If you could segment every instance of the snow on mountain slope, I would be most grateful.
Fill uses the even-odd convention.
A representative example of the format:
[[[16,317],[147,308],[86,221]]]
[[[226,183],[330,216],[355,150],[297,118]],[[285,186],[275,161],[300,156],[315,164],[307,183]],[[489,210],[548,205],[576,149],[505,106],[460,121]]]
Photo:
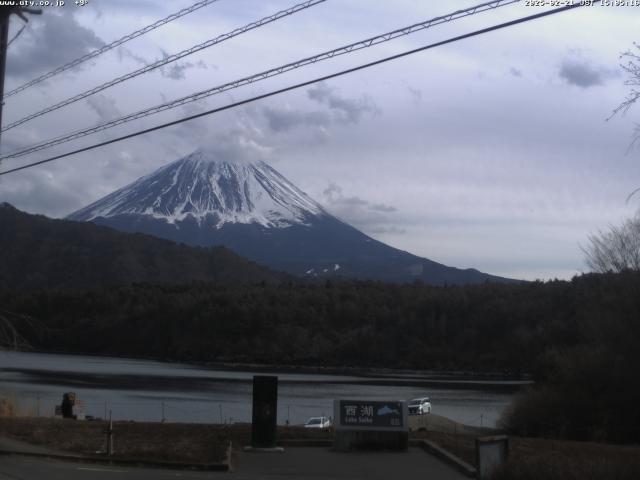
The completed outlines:
[[[296,224],[306,225],[310,216],[325,215],[323,208],[267,164],[263,162],[240,162],[218,161],[206,150],[200,149],[122,188],[69,216],[70,220],[90,221],[100,217],[107,218],[127,214],[137,214],[165,220],[172,224],[191,217],[200,222],[206,217],[214,217],[214,225],[219,229],[226,223],[257,224],[270,228],[283,228]]]

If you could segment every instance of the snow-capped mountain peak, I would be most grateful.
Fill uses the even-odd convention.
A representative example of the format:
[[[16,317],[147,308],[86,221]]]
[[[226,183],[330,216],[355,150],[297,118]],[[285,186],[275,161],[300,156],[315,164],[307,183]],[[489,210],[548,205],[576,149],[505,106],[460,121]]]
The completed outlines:
[[[489,281],[509,281],[473,270],[460,270],[393,248],[370,237],[328,213],[316,202],[264,162],[251,160],[262,153],[248,144],[241,150],[246,154],[237,159],[238,149],[223,146],[200,149],[118,190],[69,216],[71,220],[88,221],[127,232],[141,232],[188,245],[207,247],[222,245],[251,260],[276,269],[307,277],[319,278],[332,276],[406,282],[418,279],[435,284],[475,283]]]
[[[149,175],[143,177],[69,216],[73,220],[90,221],[100,217],[106,218],[130,214],[149,216],[158,219],[163,219],[172,224],[190,217],[201,223],[207,217],[218,229],[226,223],[257,224],[267,227],[285,227],[295,224],[306,224],[310,217],[327,214],[321,206],[263,161],[258,162],[217,160],[209,149],[199,149],[189,155],[161,168]]]

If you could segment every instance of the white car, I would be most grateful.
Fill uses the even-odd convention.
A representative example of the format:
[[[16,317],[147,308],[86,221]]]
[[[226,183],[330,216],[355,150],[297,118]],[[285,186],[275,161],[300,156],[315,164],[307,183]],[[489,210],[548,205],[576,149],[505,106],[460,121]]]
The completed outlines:
[[[326,417],[312,417],[305,423],[304,428],[315,428],[322,429],[330,427],[331,423],[330,419]]]
[[[431,413],[431,405],[429,397],[422,397],[413,399],[408,402],[408,413],[412,415],[420,415],[424,414]]]

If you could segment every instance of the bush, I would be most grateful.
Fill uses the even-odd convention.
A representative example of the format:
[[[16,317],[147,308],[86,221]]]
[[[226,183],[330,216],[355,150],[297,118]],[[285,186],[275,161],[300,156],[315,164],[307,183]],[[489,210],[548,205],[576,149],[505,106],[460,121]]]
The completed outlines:
[[[620,480],[637,480],[640,476],[640,462],[634,462],[628,463],[607,461],[599,458],[585,458],[577,460],[573,459],[569,460],[565,457],[557,455],[553,457],[540,456],[508,462],[499,468],[492,476],[492,480]]]
[[[637,427],[640,417],[640,390],[637,380],[639,365],[636,354],[601,346],[588,346],[582,345],[562,352],[553,352],[543,357],[545,376],[540,383],[516,396],[500,421],[500,426],[513,435],[618,443],[640,443],[640,432]]]
[[[15,407],[13,401],[6,398],[0,398],[0,417],[11,417],[15,415]]]

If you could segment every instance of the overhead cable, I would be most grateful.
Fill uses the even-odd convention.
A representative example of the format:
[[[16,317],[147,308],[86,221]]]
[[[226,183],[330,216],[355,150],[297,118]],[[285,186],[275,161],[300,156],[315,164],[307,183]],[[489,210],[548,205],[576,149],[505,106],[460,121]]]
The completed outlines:
[[[136,112],[118,118],[113,120],[54,138],[33,146],[1,156],[0,160],[19,157],[64,143],[141,118],[168,110],[233,89],[282,74],[298,68],[366,48],[423,30],[434,26],[507,5],[520,2],[522,0],[496,0],[434,18],[402,28],[331,50],[246,77],[198,92]]]
[[[140,29],[135,31],[69,62],[53,70],[41,75],[14,89],[4,94],[4,99],[14,95],[26,89],[63,72],[79,65],[127,42],[181,17],[219,0],[202,0],[188,7],[183,9]]]
[[[23,25],[15,35],[8,41],[7,46],[7,47],[11,45],[22,33],[25,29],[27,25]]]
[[[214,38],[173,55],[166,57],[127,74],[114,79],[110,81],[62,101],[52,106],[46,108],[35,113],[13,122],[2,128],[2,132],[6,131],[41,116],[64,107],[102,91],[117,84],[124,82],[178,60],[187,56],[225,41],[229,39],[278,20],[326,1],[327,0],[307,0],[288,9],[280,11],[272,15],[268,16],[227,33]]]
[[[584,6],[581,2],[558,8],[499,24],[411,50],[404,52],[351,68],[286,87],[230,104],[169,122],[122,136],[81,148],[45,159],[1,172],[0,176],[12,173],[73,155],[132,138],[191,120],[203,117],[287,92],[358,71],[427,50],[515,25],[523,23]]]

